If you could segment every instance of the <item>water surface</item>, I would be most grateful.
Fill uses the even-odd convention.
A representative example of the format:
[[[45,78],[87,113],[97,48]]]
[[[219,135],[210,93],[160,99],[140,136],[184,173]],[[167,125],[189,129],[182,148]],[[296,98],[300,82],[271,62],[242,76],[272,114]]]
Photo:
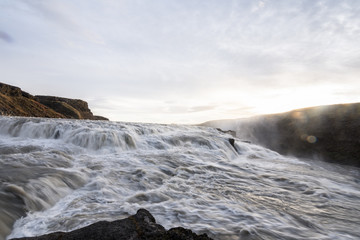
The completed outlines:
[[[101,220],[113,221],[136,213],[139,208],[147,208],[165,228],[180,226],[191,229],[197,233],[205,233],[216,239],[360,239],[360,199],[359,170],[355,168],[286,157],[264,148],[236,140],[236,150],[229,143],[230,136],[211,128],[191,126],[125,123],[116,122],[65,120],[32,118],[0,117],[0,239],[28,236],[34,236],[56,231],[70,231]]]

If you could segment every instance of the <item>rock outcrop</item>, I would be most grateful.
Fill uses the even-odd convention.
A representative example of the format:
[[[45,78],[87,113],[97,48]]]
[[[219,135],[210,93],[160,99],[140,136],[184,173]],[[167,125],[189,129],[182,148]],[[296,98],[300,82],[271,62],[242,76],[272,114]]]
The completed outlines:
[[[236,131],[237,137],[249,140],[254,143],[265,146],[282,154],[322,159],[322,160],[360,167],[360,103],[355,103],[351,104],[340,104],[300,109],[280,114],[267,115],[245,119],[215,121],[204,123],[204,125],[230,130]]]
[[[111,222],[101,221],[80,229],[69,232],[58,232],[36,237],[31,237],[17,238],[17,240],[95,240],[130,240],[128,239],[137,240],[207,240],[211,239],[206,234],[198,235],[194,233],[190,230],[179,227],[177,228],[173,228],[167,231],[164,227],[156,223],[155,219],[146,209],[139,209],[136,214],[124,219]]]
[[[0,115],[34,117],[57,118],[85,119],[98,120],[107,120],[109,119],[99,116],[94,116],[88,106],[87,102],[77,99],[72,99],[49,96],[33,96],[17,87],[2,83],[0,83]]]
[[[88,107],[88,103],[82,100],[78,99],[72,99],[50,96],[35,96],[35,99],[42,104],[62,114],[67,118],[82,119],[105,120],[109,120],[105,118],[100,116],[94,116],[90,109]]]

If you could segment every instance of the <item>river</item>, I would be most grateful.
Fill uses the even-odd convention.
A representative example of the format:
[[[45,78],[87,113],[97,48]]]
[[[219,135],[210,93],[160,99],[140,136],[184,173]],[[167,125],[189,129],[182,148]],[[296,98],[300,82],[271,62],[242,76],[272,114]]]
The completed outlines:
[[[206,233],[214,239],[324,239],[360,239],[360,172],[358,168],[284,156],[265,148],[235,138],[235,148],[229,142],[231,136],[208,127],[96,121],[9,117],[0,117],[0,240],[26,236],[34,236],[56,231],[70,231],[101,220],[113,221],[136,213],[139,208],[146,208],[164,228],[179,226],[192,229],[195,233]]]

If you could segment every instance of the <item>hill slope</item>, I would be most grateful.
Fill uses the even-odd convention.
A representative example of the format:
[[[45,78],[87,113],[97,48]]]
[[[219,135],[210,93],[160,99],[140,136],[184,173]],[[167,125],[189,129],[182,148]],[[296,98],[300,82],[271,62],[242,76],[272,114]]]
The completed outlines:
[[[0,83],[0,115],[34,117],[57,118],[83,119],[100,120],[107,120],[109,119],[99,116],[94,116],[88,106],[87,102],[77,99],[72,99],[48,96],[35,96],[23,91],[18,87],[12,86],[4,83]]]

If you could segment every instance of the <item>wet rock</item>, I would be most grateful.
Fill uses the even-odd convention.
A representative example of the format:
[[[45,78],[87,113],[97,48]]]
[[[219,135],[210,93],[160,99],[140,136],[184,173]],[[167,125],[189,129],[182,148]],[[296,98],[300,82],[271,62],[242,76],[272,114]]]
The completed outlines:
[[[231,136],[236,137],[236,132],[232,130],[223,130],[220,128],[216,128],[218,131],[226,134],[230,134]]]
[[[206,240],[211,239],[206,234],[198,235],[197,235],[190,230],[179,227],[175,228],[173,228],[167,231],[167,232],[163,239],[180,240]]]
[[[235,148],[235,139],[231,138],[228,139],[228,140],[231,145]]]
[[[228,140],[231,145],[235,150],[237,152],[238,151],[235,145],[235,139],[233,138],[229,138]]]
[[[65,233],[66,232],[58,232],[36,237],[17,238],[17,240],[92,240],[130,240],[128,239],[137,240],[207,240],[211,239],[206,234],[198,235],[187,229],[181,228],[173,228],[167,231],[166,231],[164,227],[156,223],[155,219],[146,209],[139,209],[136,214],[124,219],[111,222],[101,221],[80,229]]]

